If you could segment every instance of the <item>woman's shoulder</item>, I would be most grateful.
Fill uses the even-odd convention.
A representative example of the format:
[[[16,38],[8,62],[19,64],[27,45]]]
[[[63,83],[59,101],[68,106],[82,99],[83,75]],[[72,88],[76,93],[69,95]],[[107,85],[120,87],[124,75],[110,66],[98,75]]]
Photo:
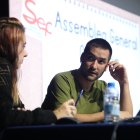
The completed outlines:
[[[11,64],[5,59],[0,57],[0,86],[2,86],[9,85],[9,84],[11,80]]]
[[[7,59],[0,57],[0,65],[9,65],[10,66],[11,65],[9,61]]]
[[[11,64],[5,59],[0,57],[0,74],[4,73],[7,74],[5,73],[10,73],[11,69]]]

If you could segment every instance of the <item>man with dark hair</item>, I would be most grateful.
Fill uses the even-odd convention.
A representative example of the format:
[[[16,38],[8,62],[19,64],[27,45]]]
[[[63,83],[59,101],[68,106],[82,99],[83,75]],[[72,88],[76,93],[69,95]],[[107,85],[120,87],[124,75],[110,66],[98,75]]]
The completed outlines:
[[[104,81],[98,79],[101,77],[108,67],[111,75],[115,80],[117,80],[120,86],[120,119],[122,119],[132,117],[133,113],[133,109],[132,104],[129,88],[129,83],[126,70],[124,66],[116,61],[110,61],[112,54],[112,49],[110,45],[105,39],[100,38],[96,38],[91,40],[87,43],[83,53],[82,53],[80,58],[81,64],[79,69],[77,69],[69,71],[56,74],[53,79],[52,79],[48,88],[47,94],[44,101],[42,105],[42,108],[47,109],[54,109],[60,105],[65,101],[71,98],[75,99],[75,104],[77,108],[77,113],[75,116],[76,119],[81,122],[95,122],[102,121],[104,118],[103,105],[103,92],[105,88],[107,83]]]

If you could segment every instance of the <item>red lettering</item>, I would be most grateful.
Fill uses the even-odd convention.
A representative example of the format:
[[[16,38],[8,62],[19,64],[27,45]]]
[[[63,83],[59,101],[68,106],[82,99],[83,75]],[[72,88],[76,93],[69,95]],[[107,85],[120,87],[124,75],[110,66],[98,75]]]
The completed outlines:
[[[30,17],[24,14],[23,15],[23,16],[27,22],[31,24],[35,24],[36,20],[36,16],[34,12],[28,7],[28,2],[30,4],[31,3],[35,5],[35,2],[31,0],[26,0],[25,2],[25,6],[29,12],[30,12],[33,17]]]
[[[52,25],[52,23],[50,22],[45,23],[44,19],[42,18],[38,18],[37,23],[38,27],[43,30],[45,31],[45,36],[47,32],[48,33],[50,34],[52,33],[48,31],[48,25]],[[43,26],[42,27],[42,25],[43,25]]]
[[[45,36],[47,33],[50,34],[52,33],[49,31],[49,26],[52,26],[52,23],[50,22],[46,22],[42,17],[38,17],[37,19],[37,16],[34,11],[33,11],[29,8],[29,4],[37,5],[36,4],[33,0],[26,0],[25,3],[25,7],[27,10],[31,15],[32,16],[29,16],[25,14],[23,14],[24,19],[30,24],[36,24],[37,26],[40,30],[44,30],[45,32]]]

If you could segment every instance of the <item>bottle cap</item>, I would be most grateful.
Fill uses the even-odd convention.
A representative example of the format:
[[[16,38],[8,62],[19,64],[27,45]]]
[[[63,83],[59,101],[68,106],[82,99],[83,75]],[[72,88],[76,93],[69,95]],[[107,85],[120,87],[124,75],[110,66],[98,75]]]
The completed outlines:
[[[113,82],[109,82],[108,85],[108,87],[115,87],[115,83]]]

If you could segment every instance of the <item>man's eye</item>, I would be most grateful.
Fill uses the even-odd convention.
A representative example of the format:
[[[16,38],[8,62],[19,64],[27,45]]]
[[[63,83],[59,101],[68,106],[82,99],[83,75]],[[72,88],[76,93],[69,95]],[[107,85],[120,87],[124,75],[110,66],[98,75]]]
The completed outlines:
[[[98,60],[99,64],[103,64],[107,63],[103,60],[99,60],[99,62]]]

